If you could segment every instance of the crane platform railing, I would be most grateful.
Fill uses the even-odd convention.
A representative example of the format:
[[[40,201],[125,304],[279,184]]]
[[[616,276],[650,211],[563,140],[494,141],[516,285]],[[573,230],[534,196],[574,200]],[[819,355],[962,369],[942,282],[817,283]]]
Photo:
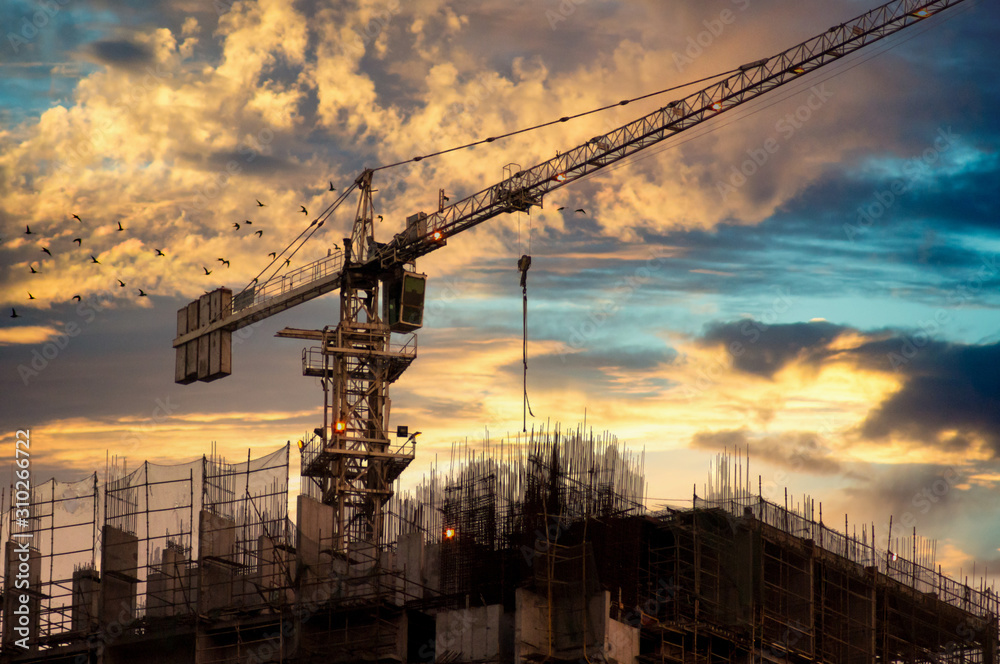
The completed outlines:
[[[252,284],[233,297],[231,314],[235,315],[245,310],[285,296],[295,289],[339,275],[343,268],[344,254],[338,249],[333,249],[329,255],[292,271],[276,274],[260,285]]]

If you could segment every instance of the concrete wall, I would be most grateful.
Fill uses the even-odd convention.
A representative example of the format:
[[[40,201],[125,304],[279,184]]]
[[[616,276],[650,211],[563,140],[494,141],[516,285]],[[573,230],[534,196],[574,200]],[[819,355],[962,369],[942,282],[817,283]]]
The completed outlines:
[[[100,575],[95,569],[80,569],[73,572],[72,585],[73,601],[71,619],[72,631],[87,633],[99,627],[99,615]]]
[[[102,530],[102,545],[101,582],[99,620],[102,626],[115,625],[124,626],[133,621],[135,617],[138,562],[138,539],[135,535],[110,525],[103,525]]]
[[[482,607],[473,607],[461,610],[443,611],[437,614],[435,640],[435,661],[505,662],[509,660],[510,644],[510,619],[504,615],[502,604]]]

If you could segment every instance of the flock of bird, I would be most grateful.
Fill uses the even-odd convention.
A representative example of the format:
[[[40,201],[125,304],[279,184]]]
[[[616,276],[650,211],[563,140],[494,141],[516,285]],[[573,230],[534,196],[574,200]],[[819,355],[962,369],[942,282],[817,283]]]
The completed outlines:
[[[43,272],[42,258],[37,261],[29,261],[28,266],[31,274],[39,274]],[[234,230],[238,231],[244,226],[252,226],[253,222],[246,218],[241,224],[233,222]],[[40,246],[40,252],[46,254],[50,259],[55,257],[49,246]],[[70,241],[82,249],[84,238],[81,233],[81,237],[74,238]],[[89,264],[104,265],[94,254],[90,254]],[[216,260],[228,269],[231,265],[230,260],[221,257]],[[143,288],[136,288],[137,297],[148,297],[148,293]],[[154,248],[155,257],[166,257],[164,250],[159,248]],[[83,220],[79,215],[74,213],[70,217],[81,225],[85,225]],[[128,286],[121,278],[115,277],[119,288],[123,289]],[[25,225],[24,235],[39,235],[30,229],[30,225]],[[124,233],[128,231],[118,220],[116,232]],[[259,229],[251,233],[258,238],[262,238],[264,234],[264,229]],[[10,316],[12,318],[23,318],[12,306]],[[203,265],[204,276],[212,275],[213,270]],[[77,302],[82,302],[82,297],[78,294],[70,299]],[[38,299],[29,291],[27,291],[29,301]],[[266,207],[265,203],[255,198],[258,207]],[[300,210],[305,214],[309,214],[304,206],[300,206]],[[271,252],[270,257],[274,257],[276,252]],[[287,260],[285,264],[291,264]]]
[[[253,225],[253,221],[245,218],[242,223],[231,221],[234,231],[238,232],[245,227]],[[38,270],[34,265],[35,261],[29,261],[28,266],[32,275],[41,273],[42,263],[40,258],[38,264]],[[42,246],[40,252],[54,259],[53,253],[48,246]],[[216,259],[225,268],[230,268],[230,260],[220,257]],[[116,232],[124,233],[128,230],[118,220]],[[251,233],[258,238],[262,238],[264,234],[264,229],[258,229]],[[166,253],[161,249],[155,248],[155,257],[166,257]],[[83,237],[76,237],[71,242],[77,244],[81,249],[83,244]],[[95,255],[90,254],[90,264],[102,264]],[[137,297],[149,297],[147,293],[141,288],[137,288]],[[74,213],[70,216],[80,224],[85,223],[79,215]],[[202,266],[205,277],[212,274],[213,270],[206,266]],[[22,317],[12,306],[10,318],[18,318]],[[30,229],[30,225],[26,225],[24,235],[38,235]],[[115,277],[120,288],[126,288],[126,284],[122,279]],[[267,207],[260,199],[255,199],[257,207]],[[308,217],[308,209],[300,204],[300,211]],[[78,302],[82,300],[81,296],[77,294],[70,299]],[[586,210],[579,208],[573,212],[586,215]],[[28,290],[28,300],[37,300],[33,294]],[[276,252],[270,252],[267,256],[273,260],[276,256]],[[330,182],[329,191],[335,191],[332,182]],[[557,212],[565,209],[565,206],[557,208]],[[286,266],[290,266],[290,260],[285,260]],[[378,215],[381,222],[382,217]]]

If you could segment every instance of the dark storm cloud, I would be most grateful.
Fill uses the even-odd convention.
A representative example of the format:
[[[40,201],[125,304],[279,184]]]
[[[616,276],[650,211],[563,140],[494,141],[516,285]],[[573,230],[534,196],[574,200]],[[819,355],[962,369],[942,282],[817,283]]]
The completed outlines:
[[[818,364],[827,353],[830,342],[849,328],[823,321],[819,322],[797,323],[770,326],[751,319],[709,324],[699,340],[701,344],[709,346],[720,346],[727,349],[733,358],[733,365],[738,370],[767,378],[771,378],[789,363],[796,360],[814,364]]]
[[[153,53],[145,46],[126,39],[104,40],[94,42],[88,46],[88,52],[101,62],[113,66],[124,68],[134,68],[150,64],[153,60]]]
[[[975,445],[978,440],[986,441],[995,455],[1000,456],[1000,343],[977,345],[930,340],[927,331],[884,330],[863,332],[826,322],[767,325],[751,319],[710,324],[697,342],[703,345],[724,347],[730,352],[735,370],[769,378],[793,361],[819,368],[833,356],[853,362],[859,369],[899,375],[902,381],[900,389],[872,408],[858,430],[865,438],[878,440],[898,435],[928,443],[950,451],[963,451]],[[855,348],[831,350],[831,343],[848,330],[868,338]]]
[[[861,427],[861,433],[868,438],[884,438],[894,433],[929,442],[938,441],[949,448],[960,450],[968,448],[976,437],[987,441],[995,455],[1000,455],[1000,344],[974,345],[928,341],[925,335],[920,332],[866,344],[852,352],[863,364],[876,369],[888,370],[892,367],[905,377],[903,387],[871,411]]]

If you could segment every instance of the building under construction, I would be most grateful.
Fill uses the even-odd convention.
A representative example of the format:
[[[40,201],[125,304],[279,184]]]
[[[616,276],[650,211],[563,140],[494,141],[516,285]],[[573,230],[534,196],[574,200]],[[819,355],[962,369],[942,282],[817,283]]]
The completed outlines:
[[[782,662],[995,664],[998,650],[998,600],[992,589],[959,583],[934,570],[933,547],[912,539],[879,549],[869,528],[852,535],[826,527],[807,499],[794,506],[774,504],[751,492],[748,480],[722,457],[712,481],[688,509],[645,510],[642,460],[625,452],[609,437],[595,438],[578,431],[537,433],[470,452],[444,473],[435,472],[412,492],[396,492],[386,505],[380,536],[338,544],[334,508],[314,498],[318,484],[305,476],[294,525],[288,514],[289,448],[232,465],[214,456],[178,466],[113,464],[102,482],[96,474],[78,483],[49,482],[32,489],[28,522],[4,519],[3,662],[250,664],[256,662],[613,662],[627,664]]]

